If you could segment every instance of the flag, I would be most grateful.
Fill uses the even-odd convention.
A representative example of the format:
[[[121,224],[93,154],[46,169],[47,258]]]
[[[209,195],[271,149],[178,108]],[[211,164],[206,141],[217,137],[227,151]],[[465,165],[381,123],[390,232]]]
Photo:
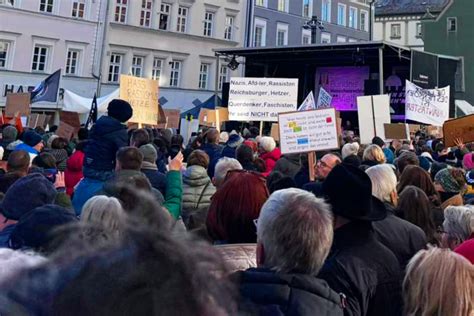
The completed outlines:
[[[311,91],[307,96],[306,98],[300,106],[298,111],[301,111],[312,110],[316,109],[315,99],[314,98],[313,91]]]
[[[95,93],[93,98],[90,111],[86,122],[85,127],[90,130],[91,129],[93,124],[96,122],[97,118],[98,110],[96,93]]]
[[[43,101],[56,102],[59,88],[59,84],[61,73],[61,68],[48,77],[35,87],[33,91],[31,91],[31,103]]]
[[[316,108],[320,109],[321,108],[329,108],[331,107],[332,97],[323,87],[320,87],[319,95],[318,96],[318,100]]]

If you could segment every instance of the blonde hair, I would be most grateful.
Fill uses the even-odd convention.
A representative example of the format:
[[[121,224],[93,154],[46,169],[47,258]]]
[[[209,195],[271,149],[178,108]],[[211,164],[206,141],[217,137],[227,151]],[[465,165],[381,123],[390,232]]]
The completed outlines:
[[[465,258],[447,249],[435,248],[430,248],[427,250],[421,250],[411,259],[407,267],[406,275],[403,284],[403,291],[405,307],[405,315],[410,316],[452,315],[455,316],[472,316],[474,312],[474,266]]]
[[[386,158],[384,153],[382,149],[377,145],[372,145],[368,146],[364,151],[363,156],[363,160],[370,161],[374,161],[380,164],[382,164],[386,163]]]
[[[81,222],[99,225],[107,231],[115,234],[119,232],[122,221],[126,215],[118,199],[101,195],[91,197],[84,205],[81,215]]]

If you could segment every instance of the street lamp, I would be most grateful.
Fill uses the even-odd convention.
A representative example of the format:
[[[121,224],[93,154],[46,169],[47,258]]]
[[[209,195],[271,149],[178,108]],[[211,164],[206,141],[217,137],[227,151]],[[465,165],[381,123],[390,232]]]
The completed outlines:
[[[311,43],[316,45],[317,29],[321,30],[325,29],[324,28],[322,21],[318,20],[318,17],[316,16],[312,16],[311,20],[307,21],[303,26],[303,29],[307,30],[311,30]]]
[[[372,10],[374,3],[375,5],[376,0],[369,0],[369,35],[369,41],[372,41],[373,25],[374,14],[373,13],[373,8]]]

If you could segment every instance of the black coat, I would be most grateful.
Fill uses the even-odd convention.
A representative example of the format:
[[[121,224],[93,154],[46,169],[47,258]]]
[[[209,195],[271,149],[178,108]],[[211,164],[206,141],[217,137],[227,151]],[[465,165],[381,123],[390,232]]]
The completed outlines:
[[[400,264],[401,270],[404,271],[409,260],[420,250],[425,248],[427,244],[426,236],[422,229],[411,223],[396,216],[394,212],[394,208],[389,204],[385,203],[387,211],[387,217],[383,220],[372,223],[378,240],[393,252],[397,258]]]
[[[312,315],[343,315],[341,304],[340,296],[335,292],[330,289],[326,282],[310,275],[298,274],[279,274],[267,269],[257,268],[252,268],[245,271],[236,273],[240,280],[240,292],[242,297],[239,310],[247,315],[293,315],[297,316]]]
[[[301,168],[300,161],[300,155],[298,154],[288,154],[290,155],[285,155],[283,156],[277,161],[275,166],[272,172],[277,171],[281,172],[283,174],[292,178],[294,178]]]
[[[312,192],[316,197],[320,198],[324,198],[323,186],[323,182],[321,181],[317,181],[313,182],[310,182],[304,185],[302,189],[306,191]]]
[[[301,167],[300,169],[294,177],[294,180],[297,186],[297,188],[303,188],[304,185],[310,182],[309,175],[309,169],[305,166],[306,167]]]
[[[119,121],[114,118],[107,116],[101,116],[93,126],[89,135],[89,140],[84,150],[85,154],[84,161],[84,166],[95,170],[112,171],[115,169],[116,152],[122,147],[128,146],[128,140],[127,127]]]
[[[353,221],[335,230],[333,244],[329,255],[318,277],[326,280],[331,288],[339,293],[344,293],[347,298],[347,307],[344,311],[344,315],[366,315],[383,316],[402,315],[401,285],[402,277],[398,261],[393,253],[376,239],[371,223]]]

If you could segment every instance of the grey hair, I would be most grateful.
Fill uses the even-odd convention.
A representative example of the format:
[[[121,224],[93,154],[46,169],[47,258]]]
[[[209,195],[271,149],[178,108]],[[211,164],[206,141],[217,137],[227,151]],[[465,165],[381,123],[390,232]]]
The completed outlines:
[[[319,272],[329,252],[333,238],[333,227],[332,216],[329,205],[309,192],[293,188],[275,191],[263,206],[258,220],[257,231],[257,242],[264,246],[264,265],[278,272],[287,273],[291,271],[314,275]]]
[[[123,220],[126,215],[118,199],[113,197],[108,197],[103,195],[99,195],[93,197],[86,202],[82,210],[81,217],[81,222],[100,225],[102,227],[111,232],[118,232],[120,226]]]
[[[218,185],[222,183],[227,175],[228,171],[235,170],[242,170],[243,168],[239,161],[237,159],[226,157],[222,157],[224,158],[219,159],[215,167],[215,171],[214,176],[215,180]]]
[[[0,251],[0,282],[2,282],[14,275],[21,270],[37,266],[47,261],[45,257],[35,253],[24,252],[17,250],[2,248]]]
[[[474,231],[474,208],[466,206],[448,206],[444,211],[444,216],[443,229],[451,238],[455,238],[460,240],[461,242],[467,240]]]
[[[386,164],[381,164],[369,168],[365,171],[371,180],[372,184],[372,195],[384,202],[392,202],[391,198],[391,194],[397,190],[397,179],[395,173],[393,169],[390,165]]]

